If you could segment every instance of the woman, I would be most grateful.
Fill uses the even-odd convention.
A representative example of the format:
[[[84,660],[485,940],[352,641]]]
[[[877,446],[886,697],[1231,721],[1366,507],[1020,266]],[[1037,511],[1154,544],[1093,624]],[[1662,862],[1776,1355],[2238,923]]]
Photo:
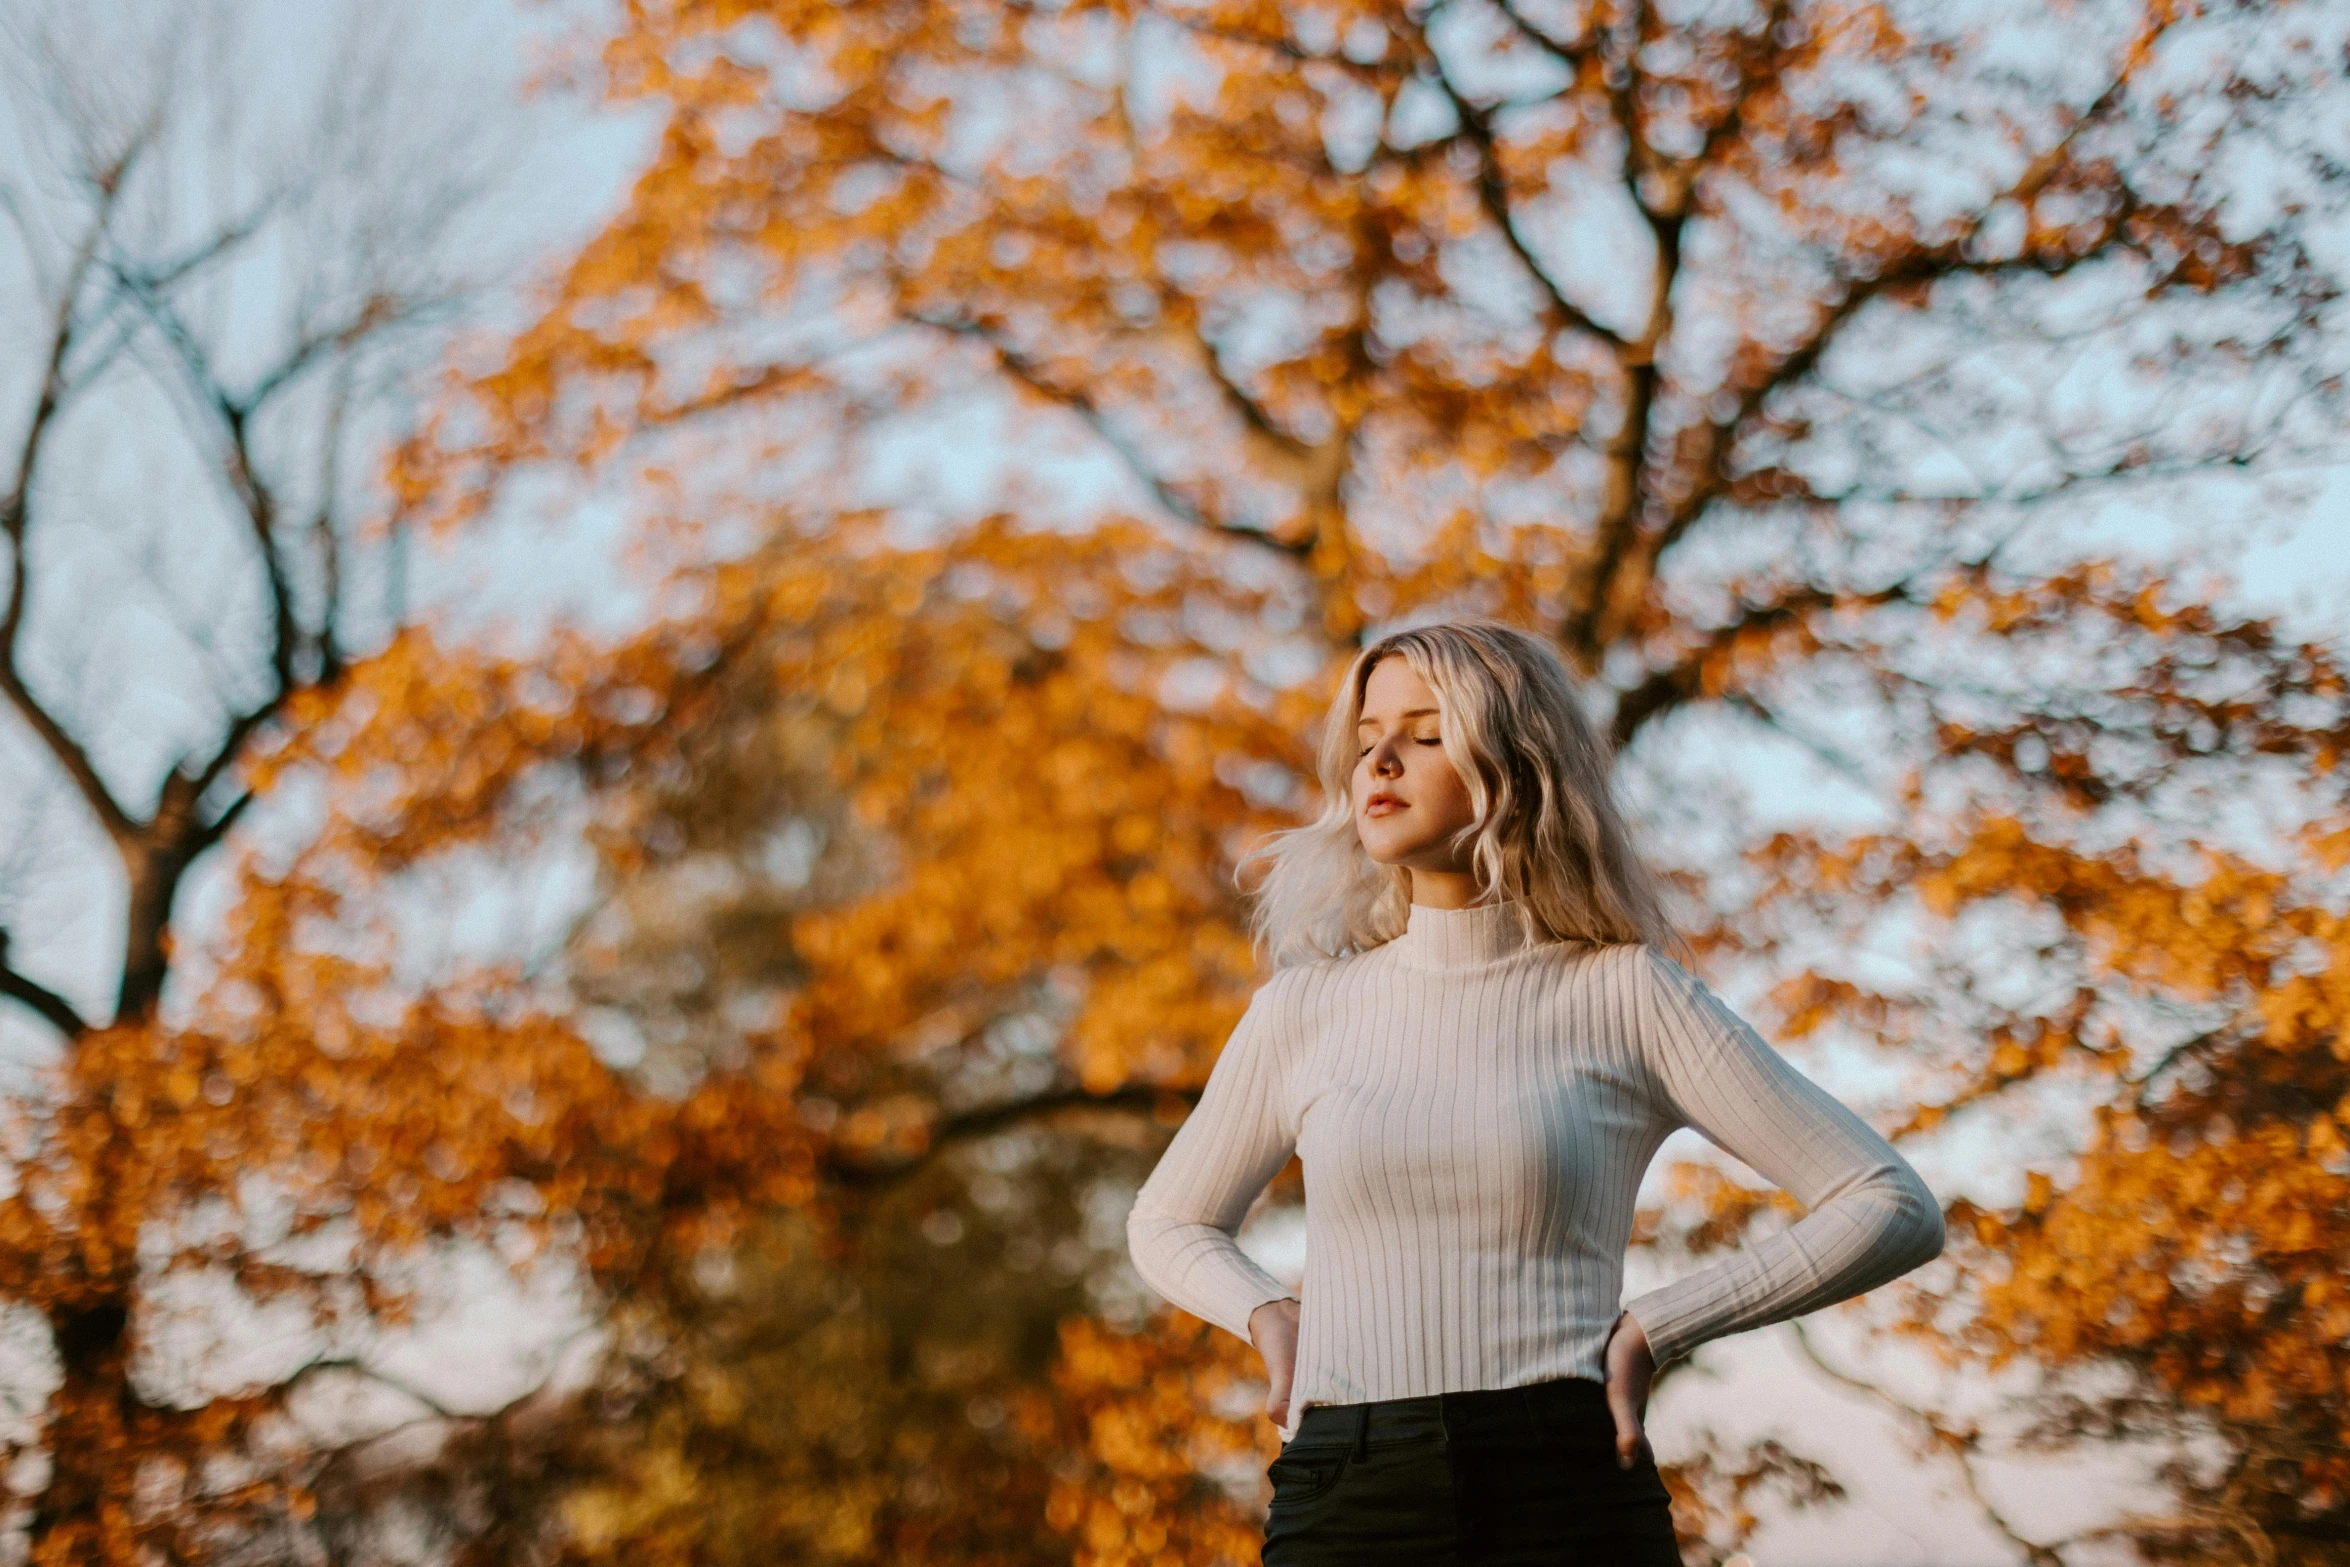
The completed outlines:
[[[1328,807],[1314,824],[1274,836],[1254,918],[1277,966],[1237,1023],[1199,1101],[1138,1196],[1128,1226],[1142,1278],[1176,1304],[1249,1340],[1261,1354],[1281,1435],[1263,1555],[1267,1564],[1575,1563],[1603,1567],[1679,1567],[1668,1502],[1641,1424],[1654,1369],[1709,1340],[1811,1311],[1894,1278],[1940,1254],[1945,1224],[1933,1193],[1881,1135],[1789,1065],[1667,953],[1676,943],[1609,793],[1610,757],[1551,646],[1515,628],[1483,621],[1422,626],[1376,640],[1351,665],[1328,722],[1320,766]],[[1689,1125],[1790,1192],[1809,1211],[1784,1231],[1618,1306],[1637,1186],[1660,1142]],[[1242,1254],[1233,1235],[1253,1200],[1295,1151],[1306,1170],[1307,1286],[1296,1296]]]

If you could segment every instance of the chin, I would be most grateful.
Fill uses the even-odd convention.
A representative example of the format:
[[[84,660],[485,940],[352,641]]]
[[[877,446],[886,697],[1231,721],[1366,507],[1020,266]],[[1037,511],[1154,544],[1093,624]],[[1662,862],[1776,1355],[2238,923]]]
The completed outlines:
[[[1417,842],[1390,842],[1374,844],[1366,841],[1362,844],[1366,853],[1375,863],[1392,868],[1403,864],[1427,846]]]

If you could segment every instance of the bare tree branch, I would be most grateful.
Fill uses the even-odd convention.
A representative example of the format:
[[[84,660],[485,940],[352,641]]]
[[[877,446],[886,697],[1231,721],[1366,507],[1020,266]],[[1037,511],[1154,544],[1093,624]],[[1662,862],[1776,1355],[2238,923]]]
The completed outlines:
[[[341,622],[344,585],[341,535],[337,523],[337,505],[342,483],[342,449],[352,396],[352,382],[357,370],[348,355],[338,364],[321,433],[317,501],[310,529],[322,570],[321,603],[316,641],[319,664],[315,677],[322,683],[335,681],[342,669]]]
[[[1030,1124],[1073,1113],[1153,1114],[1172,1104],[1192,1105],[1197,1103],[1198,1090],[1141,1085],[1097,1093],[1081,1089],[1059,1090],[942,1117],[930,1127],[923,1151],[906,1159],[879,1165],[862,1164],[833,1154],[829,1164],[835,1177],[850,1185],[868,1188],[897,1184],[928,1165],[935,1157],[951,1148]]]
[[[1980,1440],[1980,1431],[1972,1426],[1957,1429],[1944,1423],[1936,1413],[1918,1408],[1892,1394],[1878,1384],[1832,1365],[1819,1351],[1803,1321],[1793,1320],[1790,1327],[1803,1354],[1822,1374],[1844,1386],[1864,1394],[1908,1419],[1923,1431],[1929,1442],[1929,1451],[1940,1451],[1954,1461],[1971,1500],[1987,1521],[2024,1554],[2031,1567],[2066,1567],[2059,1549],[2025,1538],[1984,1492],[1971,1460]]]
[[[277,537],[277,500],[252,457],[250,423],[253,408],[327,348],[347,348],[389,318],[381,296],[374,296],[351,323],[331,333],[305,338],[243,399],[233,396],[212,369],[209,357],[167,299],[135,274],[117,271],[172,347],[194,398],[219,427],[221,473],[248,519],[272,605],[272,630],[268,660],[272,685],[263,699],[232,718],[204,761],[185,760],[164,779],[155,825],[185,836],[186,848],[169,851],[188,859],[227,831],[227,820],[203,825],[196,816],[201,796],[234,762],[253,733],[277,713],[302,684],[297,665],[304,639],[295,603],[290,573]],[[319,638],[323,659],[331,628]]]
[[[1087,389],[1062,385],[1047,374],[1042,365],[1004,340],[1000,333],[973,318],[909,312],[906,320],[986,344],[1003,373],[1035,394],[1077,413],[1169,513],[1188,524],[1243,540],[1298,558],[1309,552],[1311,544],[1281,540],[1264,531],[1212,515],[1197,500],[1155,471],[1133,444],[1119,430]]]
[[[1743,605],[1740,613],[1711,631],[1670,665],[1655,670],[1619,697],[1613,724],[1614,742],[1620,747],[1629,743],[1643,726],[1705,694],[1708,674],[1743,641],[1768,636],[1819,616],[1845,609],[1865,609],[1914,598],[1919,575],[1913,574],[1887,587],[1862,594],[1809,585],[1792,588],[1766,601]]]
[[[16,1000],[41,1016],[55,1027],[70,1041],[89,1031],[90,1025],[69,1002],[55,992],[35,982],[14,968],[9,962],[10,932],[0,927],[0,995]]]
[[[5,608],[0,610],[0,690],[74,784],[105,831],[119,842],[135,830],[131,817],[112,794],[84,747],[32,693],[22,676],[18,655],[31,582],[27,539],[31,488],[44,446],[70,391],[65,371],[80,325],[80,296],[93,271],[125,179],[144,143],[133,142],[113,164],[92,179],[100,197],[88,231],[59,287],[42,377],[6,493],[0,495],[0,533],[8,547],[11,575]]]
[[[1590,27],[1598,12],[1597,6],[1587,12],[1583,33],[1573,41],[1555,38],[1528,19],[1511,0],[1499,0],[1498,10],[1523,38],[1572,70],[1579,70],[1593,55],[1599,40]]]
[[[1382,60],[1359,61],[1342,52],[1320,53],[1307,49],[1288,37],[1207,22],[1181,12],[1161,10],[1158,14],[1194,36],[1260,49],[1299,63],[1330,67],[1363,79],[1396,79],[1409,68],[1399,63]]]
[[[1315,449],[1281,426],[1259,400],[1230,375],[1217,349],[1200,328],[1194,303],[1178,290],[1162,281],[1160,287],[1161,308],[1180,321],[1179,329],[1187,350],[1214,384],[1227,403],[1252,434],[1292,459],[1309,458]]]
[[[256,203],[245,215],[228,223],[183,253],[144,270],[141,280],[149,287],[159,291],[168,290],[212,264],[258,233],[283,203],[291,197],[291,187],[280,187]]]
[[[248,417],[260,410],[271,398],[327,354],[352,349],[364,339],[410,316],[415,308],[410,302],[380,292],[371,294],[356,313],[336,326],[307,333],[272,369],[257,380],[235,404]]]
[[[1622,335],[1596,321],[1569,299],[1521,231],[1515,215],[1492,124],[1493,109],[1474,105],[1450,80],[1432,54],[1430,78],[1450,102],[1468,140],[1479,154],[1478,195],[1488,217],[1541,292],[1554,319],[1563,327],[1591,335],[1620,350],[1627,345]]]
[[[1850,275],[1803,340],[1737,394],[1731,413],[1703,427],[1689,480],[1655,527],[1643,531],[1638,516],[1604,538],[1591,589],[1568,628],[1568,642],[1587,651],[1611,640],[1630,611],[1626,600],[1653,578],[1657,562],[1730,486],[1730,454],[1761,418],[1773,395],[1810,377],[1866,305],[1894,291],[1908,291],[1952,276],[2037,274],[2058,277],[2111,253],[2127,240],[2133,222],[2149,211],[2124,188],[2085,240],[2057,250],[2029,250],[2008,258],[1987,258],[1972,253],[1992,212],[2008,204],[2027,205],[2054,181],[2071,160],[2082,136],[2109,118],[2122,103],[2131,75],[2168,22],[2157,21],[2133,44],[2120,71],[2092,104],[1996,198],[1939,243],[1911,245],[1864,275]]]

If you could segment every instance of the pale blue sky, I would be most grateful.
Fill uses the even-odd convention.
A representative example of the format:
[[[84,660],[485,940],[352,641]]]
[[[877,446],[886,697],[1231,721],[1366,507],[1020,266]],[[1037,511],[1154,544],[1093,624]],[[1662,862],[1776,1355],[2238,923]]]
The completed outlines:
[[[1660,1451],[1668,1458],[1704,1424],[1741,1437],[1775,1428],[1859,1479],[1859,1500],[1847,1513],[1770,1526],[1754,1554],[1763,1567],[1972,1566],[2013,1560],[2012,1553],[1981,1530],[1964,1502],[1933,1494],[1935,1471],[1906,1462],[1898,1429],[1802,1370],[1788,1357],[1783,1329],[1708,1348],[1702,1372],[1682,1377],[1653,1411]],[[618,633],[645,614],[645,588],[618,558],[629,522],[615,500],[551,488],[524,491],[509,512],[468,537],[418,552],[410,565],[415,603],[452,627],[520,637],[558,616]],[[514,177],[479,237],[482,246],[525,262],[519,273],[539,276],[616,206],[656,123],[647,112],[615,115],[560,97],[544,100],[520,121]],[[2320,634],[2339,634],[2350,620],[2350,467],[2313,474],[2311,496],[2254,524],[2231,551],[2242,598]],[[95,1004],[118,895],[109,875],[87,874],[43,887],[35,902],[54,916],[19,949]],[[448,25],[435,41],[451,64],[513,91],[525,73],[527,52],[562,15],[542,7],[512,8],[502,0],[440,0],[431,13]],[[907,432],[907,470],[976,495],[998,481],[1007,464],[1008,406],[971,406]],[[555,1307],[495,1303],[497,1289],[477,1278],[458,1302],[459,1321],[438,1364],[454,1385],[510,1374],[532,1323],[560,1320]],[[2054,1523],[2065,1508],[2118,1495],[2112,1478],[2085,1479],[2038,1460],[2004,1470],[2021,1523]],[[528,912],[495,905],[476,917],[487,941],[545,938],[584,887],[558,875]],[[2090,529],[2117,551],[2163,552],[2178,536],[2172,523],[2116,507],[2062,540],[2077,549]],[[1800,821],[1818,810],[1820,780],[1792,761],[1748,775],[1761,809]],[[266,0],[288,81],[311,71],[316,9],[298,0]],[[185,900],[195,930],[220,911],[218,876],[197,876]],[[1114,489],[1128,481],[1108,464],[1064,470],[1062,480]],[[528,284],[493,300],[487,318],[515,321],[527,307]],[[0,349],[16,357],[26,342],[20,321],[0,317]],[[0,1022],[0,1041],[38,1049],[18,1019]],[[1888,1375],[1927,1382],[1921,1365],[1888,1363]],[[1266,1234],[1270,1257],[1294,1243]]]

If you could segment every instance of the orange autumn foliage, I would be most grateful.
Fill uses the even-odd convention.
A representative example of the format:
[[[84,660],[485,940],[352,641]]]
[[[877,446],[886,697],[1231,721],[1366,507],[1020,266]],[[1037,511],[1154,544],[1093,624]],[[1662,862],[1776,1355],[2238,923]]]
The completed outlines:
[[[421,993],[395,973],[395,931],[346,918],[350,905],[419,856],[514,826],[511,794],[530,770],[618,742],[631,726],[546,709],[563,661],[523,669],[446,655],[411,636],[359,667],[337,702],[254,770],[259,788],[278,774],[340,771],[350,802],[287,867],[245,862],[234,910],[210,953],[206,987],[184,1018],[118,1024],[82,1035],[40,1098],[16,1107],[7,1131],[18,1183],[0,1204],[0,1288],[62,1326],[67,1372],[49,1407],[45,1454],[58,1475],[43,1496],[59,1518],[37,1538],[37,1561],[134,1560],[226,1550],[276,1521],[310,1516],[317,1457],[290,1440],[289,1409],[308,1383],[355,1364],[323,1351],[277,1382],[184,1408],[151,1396],[135,1378],[131,1349],[171,1317],[145,1294],[181,1271],[225,1279],[250,1300],[303,1303],[322,1326],[403,1319],[408,1267],[422,1247],[468,1237],[527,1254],[553,1240],[618,1288],[664,1244],[705,1244],[739,1207],[806,1201],[819,1151],[786,1107],[800,1063],[779,1047],[747,1071],[674,1104],[629,1089],[561,1017],[517,1003],[513,974],[463,974]],[[412,796],[385,791],[385,758],[397,755]],[[93,1335],[95,1354],[72,1358],[76,1328]],[[624,682],[627,669],[599,658],[596,674]]]
[[[629,5],[601,50],[610,91],[663,112],[663,136],[619,215],[569,262],[535,321],[467,372],[391,473],[401,503],[456,530],[502,502],[512,477],[569,468],[621,489],[670,596],[642,637],[506,663],[404,639],[291,707],[250,764],[257,788],[323,777],[333,808],[291,871],[254,869],[200,1029],[134,1028],[61,1085],[56,1201],[22,1203],[24,1234],[120,1310],[131,1238],[252,1167],[386,1250],[485,1228],[519,1181],[612,1302],[787,1207],[856,1237],[858,1192],[1009,1132],[1090,1115],[1148,1125],[1200,1082],[1254,979],[1229,868],[1247,841],[1311,808],[1308,735],[1331,676],[1367,632],[1402,616],[1470,609],[1549,629],[1592,681],[1711,951],[1773,975],[1786,1036],[1857,1035],[1939,1080],[1889,1119],[1911,1140],[2078,1065],[2108,1102],[2077,1170],[1958,1213],[1976,1248],[1909,1324],[1952,1355],[2128,1368],[2140,1413],[2050,1403],[2061,1436],[2216,1410],[2237,1463],[2184,1521],[2140,1527],[2146,1548],[2315,1561],[2341,1519],[2339,1274],[2342,680],[2328,653],[2115,566],[2040,568],[2001,555],[2015,511],[2259,456],[2256,443],[2112,415],[2097,436],[2033,444],[2038,489],[1951,489],[1951,453],[2005,473],[2046,412],[2018,387],[2049,342],[2163,328],[2176,352],[2134,375],[2331,395],[2305,307],[2323,270],[2289,212],[2248,235],[2178,168],[2181,100],[2288,115],[2307,84],[2245,47],[2216,81],[2181,76],[2235,21],[2187,7],[2104,5],[2064,24],[2097,82],[2031,83],[1974,45],[1873,5],[1767,4],[1682,20],[1645,5],[1470,6],[681,0]],[[745,850],[680,825],[728,788],[789,767],[817,778],[859,874],[754,930],[790,982],[755,1022],[707,1000],[672,1094],[604,1063],[514,975],[482,975],[375,1014],[382,959],[325,958],[304,920],[368,922],[371,894],[456,846],[512,847],[580,804],[609,885]],[[1248,1561],[1255,1541],[1245,1351],[1181,1318],[1132,1332],[1077,1320],[985,1456],[1087,1566]],[[660,1404],[639,1472],[601,1472],[570,1496],[575,1560],[752,1558],[821,1525],[740,1506],[711,1401]],[[103,1500],[44,1559],[113,1559],[237,1515],[193,1493],[139,1514],[141,1466],[241,1438],[242,1403],[126,1428],[111,1360],[52,1412],[52,1461]],[[1854,713],[1881,768],[1855,767],[1893,831],[1778,836],[1742,866],[1676,733],[1799,741],[1835,759]],[[1748,1493],[1778,1476],[1815,1501],[1834,1489],[1781,1450],[1701,1454],[1670,1474],[1692,1546],[1718,1558],[1755,1526]],[[964,404],[991,409],[1016,473],[970,508],[908,469],[906,429]],[[836,1559],[1034,1560],[1001,1518],[959,1534],[861,1497]],[[2280,872],[2222,846],[2182,868],[2215,800],[2258,783],[2292,796],[2308,827]],[[1641,1238],[1727,1246],[1784,1206],[1717,1175],[1686,1175]],[[997,1080],[993,1030],[1050,1022],[1050,1081]],[[1908,930],[1906,985],[1843,961],[1876,934]],[[1919,199],[1906,171],[1939,158],[1975,179],[1955,207]],[[1914,376],[1902,359],[1978,351],[1997,368]],[[2179,305],[2274,330],[2265,357]],[[1605,267],[1566,239],[1616,234]]]
[[[881,890],[793,923],[812,1082],[856,1157],[901,1160],[1018,1122],[1029,1100],[947,1113],[901,1061],[961,1049],[1037,975],[1081,972],[1045,1111],[1083,1100],[1143,1108],[1157,1086],[1196,1081],[1244,983],[1230,902],[1213,885],[1242,827],[1307,809],[1299,738],[1326,676],[1369,629],[1398,616],[1467,608],[1549,628],[1597,684],[1651,798],[1672,790],[1643,742],[1675,718],[1740,713],[1818,747],[1839,703],[1867,712],[1903,835],[1770,845],[1761,886],[1719,862],[1679,865],[1718,950],[1776,966],[1792,1034],[1856,1028],[1958,1083],[1899,1118],[1913,1137],[2080,1054],[2114,1066],[2159,1035],[2133,1007],[2215,961],[2128,873],[2073,898],[2027,854],[1938,854],[1953,822],[2019,820],[2025,845],[2062,852],[2067,813],[2144,806],[2170,777],[2314,766],[2322,816],[2342,696],[2321,654],[2113,567],[2028,571],[2001,556],[2005,511],[2257,458],[2253,445],[2114,416],[2109,445],[2042,440],[2030,491],[1927,478],[1914,426],[1987,472],[2041,432],[2028,380],[2077,331],[2175,330],[2177,360],[2137,374],[2258,378],[2174,303],[2223,300],[2274,333],[2280,384],[2332,396],[2299,306],[2322,271],[2291,214],[2247,232],[2176,169],[2180,100],[2286,103],[2319,88],[2302,66],[2238,48],[2242,74],[2190,79],[2186,60],[2233,24],[2192,8],[2105,6],[2067,23],[2097,79],[2035,97],[1963,40],[1875,7],[1760,6],[1671,21],[1653,7],[1076,3],[1036,9],[912,1],[856,7],[772,2],[635,6],[602,48],[607,89],[664,113],[663,139],[621,214],[572,260],[541,317],[467,380],[446,422],[403,454],[397,481],[452,527],[497,501],[504,474],[562,462],[625,477],[655,538],[724,606],[817,558],[889,579],[901,552],[983,597],[1016,544],[1035,569],[1068,552],[1055,587],[1020,586],[934,644],[929,599],[875,597],[882,670],[849,633],[766,699],[873,715],[840,780],[898,857]],[[1930,1004],[1816,960],[1788,934],[1812,904],[1853,921],[1888,903],[1954,921],[1991,889],[2091,930],[2141,928],[2148,966],[2099,969],[2027,1006],[1961,1008],[1967,1028],[1923,1029]],[[1213,1500],[1153,1491],[1132,1448],[1087,1471],[1113,1508],[1061,1506],[1081,1560],[1218,1560],[1246,1549]],[[998,486],[1026,530],[902,489],[867,530],[910,426],[963,402],[1002,410],[1001,439],[1073,488],[1013,474]],[[1782,1206],[1727,1182],[1689,1179],[1689,1246],[1725,1245]],[[1878,351],[2005,359],[1997,375],[1870,379]],[[1934,157],[1968,168],[1976,193],[1954,205],[1913,200],[1901,170]],[[1619,276],[1601,278],[1565,244],[1568,223],[1621,238]],[[1925,994],[1975,996],[1975,975],[1911,954]],[[1200,725],[1177,695],[1185,677],[1248,702]],[[2116,826],[2167,854],[2186,830],[2159,817]],[[2324,1488],[2243,1501],[2265,1529]],[[2106,776],[2109,746],[2150,752],[2143,779]],[[1099,672],[1056,691],[1073,633]],[[1753,1520],[1694,1517],[1727,1550]],[[1070,1383],[1104,1411],[1125,1407],[1099,1377]],[[2232,694],[2180,693],[2240,664]]]
[[[1055,1386],[1083,1415],[1078,1441],[1091,1464],[1057,1484],[1048,1504],[1048,1520],[1075,1542],[1087,1560],[1113,1567],[1136,1567],[1165,1560],[1245,1560],[1256,1551],[1256,1530],[1210,1477],[1220,1474],[1253,1495],[1257,1475],[1278,1451],[1278,1443],[1261,1413],[1261,1370],[1245,1345],[1198,1320],[1178,1314],[1154,1335],[1119,1335],[1082,1320],[1066,1324]]]

